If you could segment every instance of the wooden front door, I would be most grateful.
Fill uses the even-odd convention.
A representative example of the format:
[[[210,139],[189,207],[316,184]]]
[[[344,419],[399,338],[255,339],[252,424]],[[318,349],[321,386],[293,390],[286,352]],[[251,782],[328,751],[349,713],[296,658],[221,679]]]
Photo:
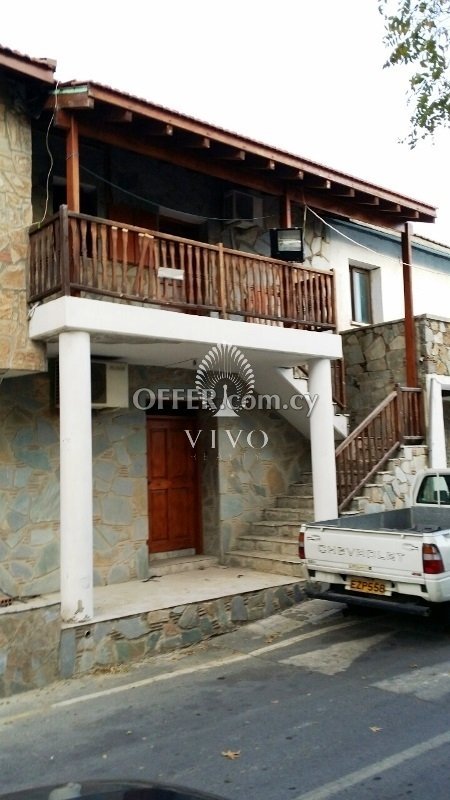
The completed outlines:
[[[149,516],[149,552],[153,553],[194,548],[199,552],[200,545],[198,468],[194,450],[185,432],[187,428],[191,433],[191,438],[195,439],[195,419],[191,417],[161,417],[147,417],[148,498]]]

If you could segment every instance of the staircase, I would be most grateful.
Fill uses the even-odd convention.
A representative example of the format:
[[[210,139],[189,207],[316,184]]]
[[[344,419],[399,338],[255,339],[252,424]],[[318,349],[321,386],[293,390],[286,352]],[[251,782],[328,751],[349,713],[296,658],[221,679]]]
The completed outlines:
[[[422,392],[420,388],[403,387],[397,386],[336,449],[336,464],[339,511],[341,514],[369,482],[398,451],[401,445],[421,444],[424,439],[423,407]]]
[[[264,511],[262,520],[252,523],[249,532],[239,536],[225,558],[227,564],[260,571],[284,574],[293,577],[304,577],[304,572],[298,557],[298,538],[300,523],[313,520],[313,497],[311,473],[304,473],[298,482],[291,485],[286,495],[279,495],[274,500],[274,505]]]

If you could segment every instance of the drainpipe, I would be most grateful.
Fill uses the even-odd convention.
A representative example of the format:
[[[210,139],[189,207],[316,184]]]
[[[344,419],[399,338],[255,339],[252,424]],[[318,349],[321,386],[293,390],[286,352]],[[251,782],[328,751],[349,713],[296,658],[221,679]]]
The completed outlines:
[[[406,385],[410,387],[417,387],[418,383],[416,350],[416,338],[413,309],[412,286],[412,248],[411,244],[412,226],[408,221],[402,234],[402,250],[403,272],[404,300],[405,347],[406,369]]]

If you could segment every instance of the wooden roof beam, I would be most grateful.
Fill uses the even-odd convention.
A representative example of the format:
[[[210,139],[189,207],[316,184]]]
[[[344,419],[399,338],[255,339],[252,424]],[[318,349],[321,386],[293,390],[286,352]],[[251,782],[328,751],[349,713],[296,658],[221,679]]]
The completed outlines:
[[[258,156],[254,156],[247,153],[246,158],[246,165],[254,169],[268,170],[271,171],[275,170],[275,161],[272,159],[263,158]]]
[[[230,146],[213,143],[213,146],[210,151],[212,155],[218,158],[223,160],[238,161],[245,161],[246,157],[246,153],[244,150],[240,149]]]
[[[355,198],[357,202],[363,205],[374,206],[380,206],[380,199],[374,195],[370,195],[358,192]]]
[[[394,203],[389,201],[380,200],[380,210],[383,211],[395,214],[400,214],[402,210],[401,204]]]
[[[304,172],[303,170],[277,163],[276,166],[276,173],[278,177],[284,180],[293,181],[303,181],[304,177]]]
[[[331,180],[315,175],[307,173],[304,179],[305,188],[311,189],[330,190],[332,185]]]
[[[112,107],[106,111],[105,111],[103,115],[105,122],[110,123],[131,123],[133,120],[133,115],[131,111]]]
[[[95,102],[94,98],[90,95],[87,87],[82,87],[78,88],[72,87],[64,87],[54,91],[48,98],[44,107],[53,111],[56,106],[59,109],[80,109],[78,110],[94,108]]]
[[[145,135],[149,136],[172,137],[174,130],[172,125],[154,120],[145,120],[142,129]]]
[[[354,188],[343,186],[335,186],[333,189],[333,194],[336,196],[351,198],[354,198],[356,193]]]
[[[182,146],[190,148],[199,149],[210,149],[211,145],[211,141],[209,137],[199,135],[194,133],[190,133],[183,131],[175,129],[176,136],[177,140]]]

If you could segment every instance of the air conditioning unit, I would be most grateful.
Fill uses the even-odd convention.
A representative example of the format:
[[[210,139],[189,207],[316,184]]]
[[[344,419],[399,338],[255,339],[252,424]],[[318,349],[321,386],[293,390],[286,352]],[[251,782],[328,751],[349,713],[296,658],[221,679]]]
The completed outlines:
[[[233,190],[226,193],[224,199],[224,218],[228,221],[250,221],[254,220],[256,224],[262,225],[263,211],[263,199],[254,195],[236,190]]]
[[[128,368],[128,364],[112,361],[103,361],[93,359],[91,363],[91,405],[93,409],[122,408],[129,408]],[[59,362],[55,360],[52,376],[53,392],[55,407],[59,408]]]
[[[129,404],[128,377],[128,365],[120,362],[109,362],[91,360],[91,404],[93,409],[112,408],[128,408]]]

